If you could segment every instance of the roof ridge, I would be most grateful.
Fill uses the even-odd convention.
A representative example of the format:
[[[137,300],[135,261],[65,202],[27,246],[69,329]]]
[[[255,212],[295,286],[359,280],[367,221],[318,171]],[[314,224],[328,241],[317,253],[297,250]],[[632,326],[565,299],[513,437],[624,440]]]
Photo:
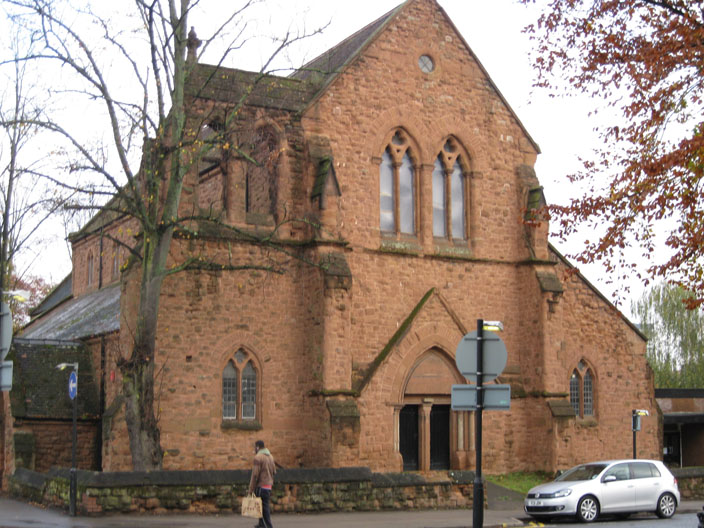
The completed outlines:
[[[328,84],[332,77],[339,73],[339,69],[357,56],[359,52],[400,10],[404,6],[412,0],[406,0],[380,17],[363,27],[313,59],[289,75],[292,79],[306,80],[317,72],[327,77],[322,84]],[[333,68],[324,68],[326,61],[328,66],[334,64]],[[341,53],[338,60],[334,60],[337,53]]]

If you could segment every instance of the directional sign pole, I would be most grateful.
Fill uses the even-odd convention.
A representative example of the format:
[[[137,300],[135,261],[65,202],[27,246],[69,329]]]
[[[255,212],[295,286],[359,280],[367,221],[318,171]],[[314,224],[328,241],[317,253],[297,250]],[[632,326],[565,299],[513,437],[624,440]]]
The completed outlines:
[[[475,476],[473,490],[473,528],[483,528],[484,510],[484,489],[481,470],[482,452],[482,430],[483,390],[483,319],[477,319],[477,354],[476,365],[477,409],[475,412],[475,445],[476,461]]]

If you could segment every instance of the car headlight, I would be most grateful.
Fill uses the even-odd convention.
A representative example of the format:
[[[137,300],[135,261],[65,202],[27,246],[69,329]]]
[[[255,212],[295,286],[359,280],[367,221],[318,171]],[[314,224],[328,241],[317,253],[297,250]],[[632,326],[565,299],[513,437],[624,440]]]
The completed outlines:
[[[572,489],[564,489],[552,494],[553,499],[554,498],[560,498],[568,496],[572,493]]]

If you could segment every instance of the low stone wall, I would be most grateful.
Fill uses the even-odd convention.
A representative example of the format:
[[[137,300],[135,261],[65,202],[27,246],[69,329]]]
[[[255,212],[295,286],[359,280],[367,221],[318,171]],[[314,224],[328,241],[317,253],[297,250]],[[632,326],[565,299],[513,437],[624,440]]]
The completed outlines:
[[[363,511],[444,508],[472,508],[472,502],[474,473],[465,471],[438,472],[425,475],[411,473],[383,474],[373,473],[367,467],[352,468],[297,469],[279,470],[272,496],[273,512]],[[210,512],[239,511],[241,498],[247,493],[250,472],[245,470],[221,471],[171,471],[102,473],[78,470],[77,475],[77,511],[82,515],[115,512]],[[19,468],[9,481],[11,495],[47,505],[69,509],[69,470],[52,470],[45,474]]]
[[[678,481],[678,487],[680,491],[682,500],[704,500],[704,467],[696,467],[674,468],[670,469]]]

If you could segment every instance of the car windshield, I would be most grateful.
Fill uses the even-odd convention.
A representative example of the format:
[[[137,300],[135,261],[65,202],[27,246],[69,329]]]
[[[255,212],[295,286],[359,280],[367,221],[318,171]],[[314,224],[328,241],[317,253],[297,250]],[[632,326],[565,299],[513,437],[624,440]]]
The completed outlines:
[[[577,481],[590,480],[596,477],[606,468],[606,464],[585,464],[570,469],[554,480],[559,481]]]

